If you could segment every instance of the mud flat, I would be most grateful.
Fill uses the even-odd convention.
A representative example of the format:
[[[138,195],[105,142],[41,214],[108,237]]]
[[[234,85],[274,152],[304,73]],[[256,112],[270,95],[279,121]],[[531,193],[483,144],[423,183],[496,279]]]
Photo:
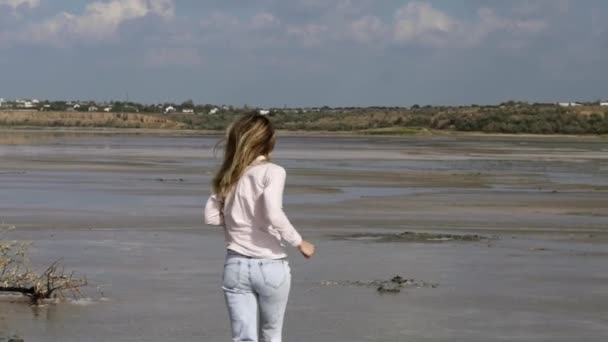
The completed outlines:
[[[308,135],[280,137],[274,159],[288,170],[285,208],[295,225],[318,246],[318,257],[306,262],[295,253],[290,256],[294,278],[285,331],[288,341],[605,341],[608,335],[608,140],[592,137],[489,136],[477,135],[390,137],[318,136]],[[0,302],[0,332],[18,335],[28,341],[225,341],[229,331],[219,281],[224,257],[222,231],[201,225],[202,210],[211,176],[218,163],[212,150],[218,137],[192,134],[123,134],[67,132],[0,131],[0,221],[18,226],[10,238],[33,241],[32,259],[36,268],[60,258],[95,285],[82,300],[34,308],[9,300]],[[400,294],[382,294],[373,289],[378,279],[399,285]],[[478,236],[474,239],[458,239],[463,236]],[[403,276],[393,283],[394,275]]]

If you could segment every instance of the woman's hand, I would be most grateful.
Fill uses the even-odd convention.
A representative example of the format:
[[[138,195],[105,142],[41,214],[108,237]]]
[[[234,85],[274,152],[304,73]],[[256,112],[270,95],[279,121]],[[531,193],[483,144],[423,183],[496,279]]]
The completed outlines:
[[[303,239],[301,243],[298,247],[299,250],[305,258],[310,258],[315,252],[315,246],[311,243]]]

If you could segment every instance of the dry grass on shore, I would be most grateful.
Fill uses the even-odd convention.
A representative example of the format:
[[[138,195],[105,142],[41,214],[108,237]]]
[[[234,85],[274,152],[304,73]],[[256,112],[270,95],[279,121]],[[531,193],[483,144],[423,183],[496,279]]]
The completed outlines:
[[[45,127],[104,127],[127,128],[147,128],[170,129],[181,129],[185,124],[155,115],[131,113],[114,113],[92,112],[50,112],[28,111],[0,111],[0,126],[22,126]]]

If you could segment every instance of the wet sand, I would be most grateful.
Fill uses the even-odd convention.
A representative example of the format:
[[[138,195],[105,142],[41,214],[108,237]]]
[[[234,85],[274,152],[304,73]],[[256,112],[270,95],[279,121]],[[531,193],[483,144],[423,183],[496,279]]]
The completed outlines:
[[[608,141],[592,137],[483,136],[339,137],[309,135],[280,137],[274,159],[288,170],[285,207],[294,224],[318,246],[318,257],[308,262],[292,252],[293,286],[285,329],[286,341],[603,341],[608,338]],[[94,286],[87,291],[93,300],[35,308],[1,299],[0,304],[0,332],[18,333],[28,341],[228,341],[228,324],[219,283],[223,258],[223,239],[221,231],[200,223],[211,174],[218,162],[211,151],[218,137],[192,134],[120,134],[1,131],[0,136],[0,221],[19,227],[10,237],[33,241],[32,261],[39,268],[63,256],[67,266],[87,276]],[[396,233],[407,231],[494,236],[491,241],[426,243],[336,239],[336,234]],[[372,281],[397,275],[439,285],[435,288],[412,288],[398,294],[378,294],[372,287],[324,286],[324,282]]]

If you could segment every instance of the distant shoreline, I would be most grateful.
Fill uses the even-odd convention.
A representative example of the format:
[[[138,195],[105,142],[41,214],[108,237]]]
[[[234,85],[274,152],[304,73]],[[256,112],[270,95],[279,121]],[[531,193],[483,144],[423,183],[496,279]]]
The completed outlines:
[[[279,136],[309,136],[332,137],[376,137],[381,138],[417,136],[421,136],[472,137],[476,136],[483,137],[511,137],[549,139],[554,138],[581,139],[579,138],[598,139],[608,139],[608,135],[588,134],[562,134],[498,133],[469,132],[442,130],[420,130],[420,132],[404,134],[371,134],[359,131],[343,131],[295,130],[283,130],[279,129],[277,132]],[[223,130],[168,129],[142,128],[118,128],[112,127],[108,128],[100,127],[52,127],[30,126],[0,126],[0,133],[15,132],[27,132],[38,133],[42,132],[65,133],[98,134],[106,134],[110,135],[117,134],[168,135],[211,135],[220,136],[224,134]]]
[[[571,137],[594,136],[608,139],[608,112],[600,112],[593,109],[578,108],[571,110],[529,106],[531,107],[498,108],[450,109],[444,111],[437,109],[420,109],[389,112],[377,111],[367,111],[323,112],[292,114],[278,112],[269,114],[281,135],[368,136],[521,136],[536,137],[567,136]],[[229,112],[218,114],[167,114],[79,112],[24,111],[0,110],[0,130],[20,130],[82,132],[196,134],[219,135],[240,112]]]

